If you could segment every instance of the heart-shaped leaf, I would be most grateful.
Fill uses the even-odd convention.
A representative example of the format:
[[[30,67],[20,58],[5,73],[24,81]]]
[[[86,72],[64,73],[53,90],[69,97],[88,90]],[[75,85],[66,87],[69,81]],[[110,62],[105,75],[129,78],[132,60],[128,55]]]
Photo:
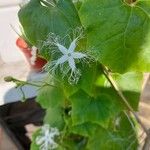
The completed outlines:
[[[53,5],[51,5],[47,0],[46,3],[43,3],[43,0],[30,0],[30,2],[26,5],[21,8],[18,14],[20,22],[23,28],[24,33],[26,37],[33,45],[37,46],[46,39],[49,33],[53,33],[60,37],[60,38],[64,38],[69,30],[73,30],[76,28],[81,26],[77,11],[72,1],[70,0],[59,0]]]
[[[101,63],[107,66],[115,72],[125,72],[129,70],[144,71],[150,71],[150,1],[140,1],[140,0],[130,4],[121,0],[84,0],[80,10],[80,17],[83,24],[87,31],[88,41],[88,50],[92,51]]]

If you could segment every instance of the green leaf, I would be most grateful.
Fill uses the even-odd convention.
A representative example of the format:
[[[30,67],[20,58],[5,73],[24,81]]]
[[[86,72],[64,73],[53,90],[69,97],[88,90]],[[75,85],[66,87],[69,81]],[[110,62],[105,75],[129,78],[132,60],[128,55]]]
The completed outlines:
[[[52,127],[56,127],[60,130],[61,130],[65,127],[64,126],[63,111],[62,108],[58,107],[54,107],[52,108],[48,108],[46,112],[46,115],[44,119],[44,123],[47,124],[48,124]]]
[[[21,8],[18,14],[20,22],[24,30],[25,35],[27,38],[33,45],[38,46],[41,41],[44,41],[49,33],[54,33],[62,38],[64,38],[69,30],[72,30],[76,28],[76,27],[80,27],[81,25],[78,15],[78,14],[74,5],[71,0],[58,0],[58,1],[55,5],[55,6],[48,4],[42,4],[42,0],[31,0],[28,4]],[[42,52],[45,53],[45,52],[46,51]]]
[[[91,63],[93,64],[86,65],[83,67],[81,71],[82,71],[82,73],[81,80],[80,78],[78,85],[79,83],[80,89],[81,89],[89,95],[92,96],[94,96],[95,84],[96,81],[98,77],[101,73],[100,71],[99,64],[95,63]]]
[[[82,0],[79,0],[75,1],[71,0],[73,1],[76,8],[78,10],[79,10],[82,4]]]
[[[138,146],[138,142],[136,133],[134,128],[134,124],[132,120],[129,121],[127,117],[125,115],[121,115],[119,119],[119,123],[117,123],[119,127],[118,128],[117,130],[105,130],[104,128],[100,127],[99,126],[95,132],[94,132],[93,136],[90,137],[89,142],[87,146],[89,150],[98,150],[102,149],[107,150],[137,150]],[[132,126],[131,124],[132,122]]]
[[[136,111],[138,110],[138,106],[140,98],[140,95],[142,83],[143,75],[142,73],[128,72],[129,73],[121,74],[112,74],[112,75],[114,79],[117,84],[117,85],[123,93],[126,98],[131,106]],[[119,97],[117,93],[111,86],[108,82],[106,78],[105,77],[105,82],[103,76],[99,76],[101,77],[97,80],[97,84],[96,85],[100,87],[99,89],[98,87],[97,92],[99,91],[100,94],[105,94],[110,97],[111,100],[115,102],[118,107],[120,107],[120,109],[126,109],[126,108],[123,103],[121,98]],[[104,87],[103,85],[104,83]]]
[[[100,127],[96,130],[96,131],[94,136],[90,138],[88,145],[87,144],[88,150],[101,150],[99,149],[106,150],[123,150],[120,145],[117,144],[117,142],[115,142],[112,140],[112,136],[115,140],[116,137],[116,139],[120,139],[121,140],[118,136],[115,136],[106,130]]]
[[[96,128],[97,130],[98,125],[87,122],[79,125],[72,126],[70,130],[72,131],[69,131],[75,134],[87,137],[91,137],[95,132]]]
[[[136,1],[136,3],[129,5],[121,0],[84,0],[79,12],[81,21],[83,25],[87,31],[87,44],[88,50],[93,52],[93,55],[95,52],[95,57],[98,58],[99,62],[107,66],[114,72],[118,72],[123,73],[129,71],[150,71],[150,16],[149,18],[150,12],[150,1]]]
[[[36,137],[39,135],[40,129],[36,131],[35,131],[33,135],[32,136],[32,142],[30,148],[32,150],[40,150],[40,148],[36,143]]]
[[[108,96],[104,94],[96,97],[97,98],[91,97],[83,91],[81,90],[79,91],[71,97],[70,96],[70,100],[72,104],[72,114],[71,112],[72,117],[73,125],[77,125],[82,124],[88,122],[98,124],[106,128],[107,128],[110,118],[117,114],[120,110],[120,108],[117,108],[117,106],[115,106],[113,102]]]
[[[39,92],[37,97],[36,100],[43,108],[47,108],[52,107],[52,108],[58,106],[62,106],[64,102],[64,98],[65,100],[63,92],[60,88],[57,88],[49,86],[44,86]]]
[[[78,67],[81,68],[81,76],[78,83],[75,85],[71,85],[68,83],[68,79],[62,81],[62,85],[64,89],[65,94],[68,98],[69,97],[75,93],[80,89],[81,89],[85,92],[91,96],[93,96],[95,88],[95,83],[99,75],[100,73],[101,75],[100,69],[101,68],[99,68],[97,63],[93,63],[93,62],[89,64],[85,64],[84,66],[81,64],[80,63]]]
[[[121,75],[117,74],[119,75],[114,75],[116,81],[119,87],[127,99],[128,101],[135,111],[139,110],[138,109],[140,99],[142,83],[143,79],[143,75],[142,73],[138,73],[131,72]]]
[[[82,140],[76,141],[72,138],[74,137],[66,137],[68,138],[64,139],[62,146],[62,149],[60,150],[85,150],[85,142]]]

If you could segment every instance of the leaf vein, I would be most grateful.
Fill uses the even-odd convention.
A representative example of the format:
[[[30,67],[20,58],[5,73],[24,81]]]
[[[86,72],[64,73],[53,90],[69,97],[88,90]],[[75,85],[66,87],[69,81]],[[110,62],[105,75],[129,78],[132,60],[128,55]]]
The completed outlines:
[[[132,16],[133,9],[132,6],[130,12],[129,16],[126,27],[125,26],[125,30],[123,34],[124,34],[123,40],[124,44],[124,48],[126,48],[126,35],[130,21],[130,20]]]

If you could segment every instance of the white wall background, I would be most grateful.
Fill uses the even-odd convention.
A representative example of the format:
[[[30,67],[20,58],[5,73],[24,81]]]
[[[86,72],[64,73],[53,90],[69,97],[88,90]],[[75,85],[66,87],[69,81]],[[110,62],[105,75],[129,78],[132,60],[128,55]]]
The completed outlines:
[[[47,75],[44,73],[40,73],[30,72],[29,66],[25,63],[23,54],[19,50],[16,45],[16,40],[18,36],[13,30],[10,25],[14,26],[15,29],[19,31],[19,23],[17,15],[18,9],[19,11],[19,7],[18,5],[23,2],[27,2],[29,0],[0,0],[0,105],[4,105],[4,104],[13,102],[18,101],[22,99],[22,95],[18,89],[16,89],[14,84],[10,83],[4,82],[3,78],[6,76],[10,76],[11,75],[16,78],[22,80],[28,80],[33,82],[37,80],[38,81],[42,81]],[[23,90],[27,98],[35,97],[37,93],[37,88],[30,86],[24,86]]]
[[[12,25],[18,32],[19,30],[19,23],[17,15],[18,9],[19,11],[19,7],[18,5],[24,0],[0,0],[0,57],[5,63],[9,62],[13,62],[22,60],[24,59],[22,54],[20,53],[18,48],[17,48],[15,44],[18,36],[13,30],[11,26]]]

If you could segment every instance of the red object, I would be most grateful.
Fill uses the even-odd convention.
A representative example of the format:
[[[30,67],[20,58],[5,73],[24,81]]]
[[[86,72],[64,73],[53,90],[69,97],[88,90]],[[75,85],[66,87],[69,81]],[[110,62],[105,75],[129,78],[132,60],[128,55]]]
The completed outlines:
[[[31,65],[31,59],[32,55],[31,52],[32,48],[28,46],[28,45],[25,41],[25,40],[19,37],[16,42],[17,47],[18,46],[25,56],[27,60],[27,61],[29,64],[32,70],[37,71],[35,72],[39,72],[43,70],[42,69],[47,62],[48,61],[43,58],[37,56],[34,66],[32,63]]]

